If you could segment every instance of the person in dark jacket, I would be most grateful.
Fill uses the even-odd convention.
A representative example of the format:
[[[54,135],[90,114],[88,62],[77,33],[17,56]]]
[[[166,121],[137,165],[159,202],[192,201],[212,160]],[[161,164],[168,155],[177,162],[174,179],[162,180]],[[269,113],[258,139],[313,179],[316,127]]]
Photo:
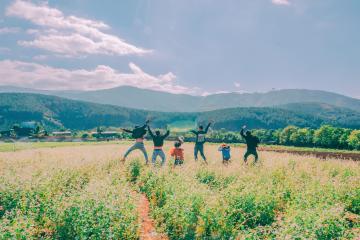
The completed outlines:
[[[194,150],[194,156],[196,162],[198,158],[198,151],[206,164],[207,163],[206,158],[206,157],[204,154],[204,143],[206,142],[206,138],[205,137],[211,124],[209,122],[204,131],[204,129],[202,125],[201,124],[198,128],[198,130],[193,130],[190,132],[196,135]]]
[[[147,165],[148,163],[148,157],[147,152],[144,145],[144,136],[145,136],[147,132],[146,128],[148,127],[149,120],[147,120],[145,124],[142,126],[135,126],[134,130],[122,129],[124,132],[131,133],[133,139],[134,137],[135,141],[135,144],[128,149],[124,155],[122,161],[125,161],[128,155],[133,151],[137,149],[141,151],[143,154],[145,158],[146,162]]]
[[[257,149],[258,145],[260,142],[258,137],[252,135],[250,131],[245,131],[246,127],[247,126],[243,126],[240,132],[241,136],[245,139],[247,146],[247,150],[245,154],[244,155],[244,162],[247,163],[247,160],[248,156],[253,155],[254,155],[255,159],[255,164],[258,160],[258,156]]]
[[[165,163],[166,157],[164,152],[162,148],[163,148],[164,140],[169,136],[170,132],[168,129],[164,135],[161,135],[160,131],[158,130],[155,131],[155,135],[152,131],[148,125],[148,131],[153,140],[154,148],[152,158],[152,162],[155,166],[157,156],[160,156],[162,161],[161,160],[161,165],[162,167]]]

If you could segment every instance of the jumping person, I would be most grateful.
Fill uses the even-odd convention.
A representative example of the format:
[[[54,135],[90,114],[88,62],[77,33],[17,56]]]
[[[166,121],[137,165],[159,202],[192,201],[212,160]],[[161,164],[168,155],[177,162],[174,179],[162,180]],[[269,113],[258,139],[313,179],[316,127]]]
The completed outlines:
[[[258,157],[257,148],[260,141],[258,137],[252,135],[250,131],[248,129],[244,134],[245,128],[246,130],[246,125],[244,125],[241,130],[240,132],[241,136],[245,139],[247,146],[247,150],[245,154],[244,155],[244,162],[247,163],[247,159],[249,155],[254,155],[255,159],[255,164],[258,160]]]
[[[146,129],[149,123],[149,120],[147,120],[143,126],[135,126],[134,130],[122,129],[124,132],[131,133],[133,138],[136,140],[135,144],[128,149],[124,155],[124,156],[121,161],[125,161],[127,156],[133,151],[137,149],[141,151],[143,154],[147,165],[148,163],[148,157],[147,152],[144,145],[144,136],[146,135],[147,131]]]
[[[170,132],[168,129],[164,135],[161,135],[160,131],[158,130],[155,131],[155,133],[154,135],[150,128],[148,125],[147,129],[148,128],[149,133],[152,138],[154,144],[154,148],[152,158],[152,162],[155,166],[157,156],[160,156],[162,161],[161,162],[161,166],[163,166],[166,158],[164,153],[162,149],[164,142],[165,138],[166,138],[169,136]]]
[[[217,150],[222,152],[223,164],[228,164],[231,158],[230,150],[231,150],[229,145],[225,144],[223,144],[218,148],[219,149]]]
[[[206,138],[205,137],[211,124],[211,122],[210,122],[205,129],[205,131],[202,125],[199,126],[197,131],[195,130],[193,130],[190,132],[196,135],[196,137],[194,149],[194,156],[196,162],[198,158],[198,152],[200,152],[200,154],[206,164],[207,164],[206,157],[204,154],[204,143],[206,142]]]

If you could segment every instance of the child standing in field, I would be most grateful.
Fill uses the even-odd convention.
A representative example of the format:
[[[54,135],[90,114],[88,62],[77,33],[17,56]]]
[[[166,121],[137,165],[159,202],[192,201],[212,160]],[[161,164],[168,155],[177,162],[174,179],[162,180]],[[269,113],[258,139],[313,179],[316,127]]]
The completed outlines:
[[[230,146],[226,144],[222,144],[217,150],[222,152],[223,164],[228,164],[229,160],[230,162],[231,156],[230,150],[231,150]]]
[[[170,154],[174,159],[174,166],[181,166],[184,162],[184,150],[185,149],[181,148],[182,142],[180,141],[176,141],[173,148],[170,150]]]

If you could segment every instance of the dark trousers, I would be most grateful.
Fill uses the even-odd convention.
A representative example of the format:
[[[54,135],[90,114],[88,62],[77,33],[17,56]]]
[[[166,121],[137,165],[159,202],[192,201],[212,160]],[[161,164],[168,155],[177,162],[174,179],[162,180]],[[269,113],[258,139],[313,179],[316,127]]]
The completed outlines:
[[[202,144],[195,144],[194,151],[194,157],[196,161],[198,158],[198,154],[200,151],[200,154],[204,161],[206,161],[206,158],[204,154],[204,145]]]
[[[244,161],[247,162],[247,160],[248,156],[253,155],[254,155],[255,159],[255,162],[259,161],[258,160],[258,154],[256,150],[257,149],[247,149],[246,153],[244,155]]]

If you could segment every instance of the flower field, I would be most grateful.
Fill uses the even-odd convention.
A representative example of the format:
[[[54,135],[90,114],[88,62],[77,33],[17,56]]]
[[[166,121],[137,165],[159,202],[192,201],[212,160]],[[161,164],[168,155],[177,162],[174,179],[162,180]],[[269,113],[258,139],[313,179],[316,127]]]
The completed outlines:
[[[360,169],[359,162],[335,160],[324,161],[313,157],[293,155],[288,153],[260,152],[260,163],[254,166],[244,164],[240,161],[244,148],[232,147],[232,161],[228,166],[223,165],[216,145],[206,145],[205,150],[208,157],[209,165],[194,161],[192,155],[192,144],[185,144],[185,164],[181,167],[173,168],[169,159],[165,168],[145,166],[140,153],[133,154],[124,165],[119,160],[129,144],[80,145],[49,148],[28,149],[15,152],[0,152],[0,168],[2,172],[0,179],[0,239],[137,239],[141,237],[141,222],[138,211],[138,198],[144,194],[150,202],[150,216],[154,221],[157,232],[165,235],[170,239],[357,239],[360,235]],[[171,146],[170,142],[165,148],[167,152]]]
[[[105,146],[69,147],[50,149],[27,150],[14,153],[3,153],[0,158],[2,172],[0,180],[0,202],[1,208],[0,239],[138,239],[138,222],[136,206],[136,196],[132,195],[124,174],[120,171],[114,148]]]

